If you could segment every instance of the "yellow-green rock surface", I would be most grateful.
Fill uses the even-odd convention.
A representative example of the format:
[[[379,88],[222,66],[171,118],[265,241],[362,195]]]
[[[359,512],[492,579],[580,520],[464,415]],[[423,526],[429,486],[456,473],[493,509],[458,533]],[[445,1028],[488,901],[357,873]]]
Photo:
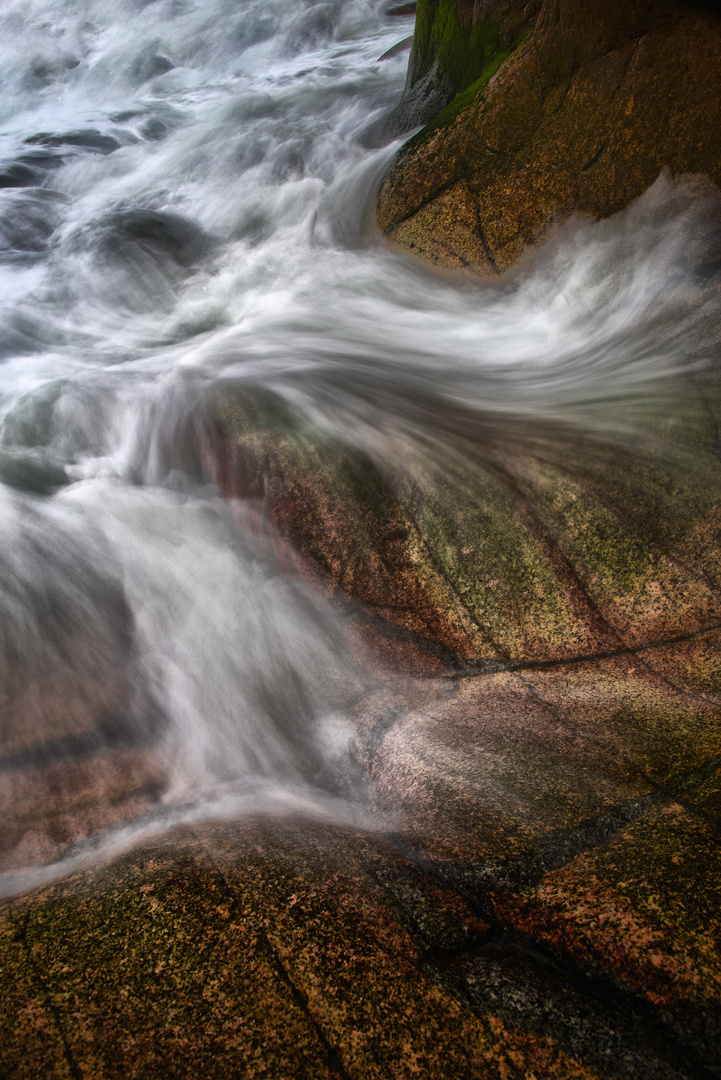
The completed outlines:
[[[449,669],[461,670],[464,663],[527,664],[672,645],[675,638],[708,634],[721,624],[721,493],[714,399],[717,376],[709,372],[700,377],[668,379],[629,434],[609,439],[529,420],[525,428],[474,420],[475,445],[452,435],[436,446],[438,461],[409,467],[373,460],[348,441],[329,433],[267,391],[228,391],[208,405],[201,436],[207,472],[225,494],[255,500],[266,522],[299,553],[299,567],[332,593],[358,602],[357,611],[399,644],[412,645]],[[717,688],[718,658],[715,651],[685,642],[685,657],[693,647],[699,662],[683,676],[697,687]],[[643,653],[646,664],[656,664],[656,652]]]
[[[445,267],[470,267],[484,274],[501,273],[515,263],[523,251],[576,211],[603,218],[621,210],[653,184],[665,167],[673,174],[701,174],[721,183],[721,21],[711,5],[649,0],[631,5],[614,0],[590,9],[576,0],[544,0],[525,38],[503,54],[501,66],[490,62],[474,83],[455,80],[463,92],[404,146],[385,177],[378,199],[377,216],[381,231],[399,247]],[[467,57],[474,32],[484,25],[484,5],[471,17],[464,3],[435,4],[420,0],[416,50]],[[449,45],[450,12],[454,13],[459,30]]]
[[[667,777],[664,788],[636,774],[637,762],[619,763],[630,727],[609,731],[609,753],[597,747],[601,723],[580,731],[583,711],[552,729],[526,688],[490,676],[461,685],[444,709],[442,687],[433,717],[402,720],[375,749],[375,770],[396,776],[391,793],[379,777],[376,795],[402,816],[393,832],[365,833],[309,822],[262,818],[184,828],[92,869],[0,905],[0,1055],[3,1076],[281,1077],[631,1077],[698,1078],[718,1074],[719,956],[718,820],[690,804],[696,790],[720,761],[717,715],[715,764]],[[493,704],[497,727],[488,731],[476,708]],[[462,820],[464,852],[448,841]],[[546,775],[562,756],[567,766],[564,777]],[[454,745],[454,732],[465,739],[465,756]],[[436,768],[444,790],[430,790]]]

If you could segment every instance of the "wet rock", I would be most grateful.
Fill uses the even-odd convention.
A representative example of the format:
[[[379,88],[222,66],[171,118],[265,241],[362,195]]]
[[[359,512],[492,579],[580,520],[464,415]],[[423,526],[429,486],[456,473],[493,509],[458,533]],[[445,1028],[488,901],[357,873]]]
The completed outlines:
[[[717,1069],[721,1013],[718,938],[719,897],[718,882],[718,829],[670,800],[621,832],[609,844],[579,856],[562,869],[544,876],[531,892],[497,898],[496,911],[515,926],[550,943],[560,953],[573,956],[577,963],[609,973],[619,984],[638,990],[691,1046],[704,1066]]]
[[[17,160],[6,165],[0,173],[0,188],[18,188],[37,187],[44,182],[49,172],[60,167],[65,163],[63,158],[58,152],[38,150],[40,151],[30,151],[19,156]]]
[[[623,208],[655,182],[660,172],[703,174],[721,183],[721,144],[715,119],[721,102],[721,23],[716,12],[693,5],[643,2],[631,11],[622,2],[606,3],[599,17],[589,20],[576,0],[548,0],[540,5],[511,5],[524,26],[514,46],[498,46],[479,68],[476,56],[486,23],[460,3],[434,4],[426,0],[419,11],[406,95],[390,125],[428,123],[403,149],[387,174],[378,199],[377,219],[384,234],[400,247],[446,267],[470,266],[485,275],[503,272],[555,225],[577,211],[604,218]]]
[[[228,390],[207,406],[200,423],[206,472],[224,493],[255,499],[266,517],[332,591],[355,599],[392,634],[410,636],[451,670],[462,671],[464,663],[523,664],[653,649],[655,644],[695,636],[696,645],[684,644],[686,658],[697,654],[705,672],[683,677],[714,682],[717,658],[702,642],[721,621],[718,570],[720,528],[718,459],[714,447],[714,421],[696,384],[680,377],[653,402],[631,437],[607,440],[538,424],[523,431],[477,421],[469,429],[480,442],[466,447],[462,465],[448,436],[440,465],[402,475],[326,431],[266,389]]]
[[[69,201],[61,194],[44,189],[35,188],[31,191],[7,191],[0,202],[0,260],[15,261],[19,256],[28,255],[32,256],[45,252],[66,208]]]
[[[520,940],[501,937],[454,961],[444,970],[445,977],[465,995],[480,1015],[497,1015],[506,1025],[534,1032],[539,1041],[546,1039],[562,1046],[569,1055],[587,1064],[587,1075],[613,1076],[620,1079],[652,1075],[660,1079],[694,1075],[694,1067],[683,1052],[661,1033],[650,1029],[647,1016],[629,1000],[617,999],[555,964],[551,958]]]
[[[432,859],[464,860],[496,868],[502,878],[525,873],[524,860],[545,862],[564,855],[577,828],[584,834],[610,827],[607,822],[645,811],[659,791],[687,791],[721,754],[721,726],[718,706],[672,690],[637,661],[619,660],[484,676],[437,685],[432,699],[396,714],[377,734],[370,728],[368,767],[377,804],[410,846]]]
[[[362,602],[376,617],[417,638],[433,652],[438,648],[470,656],[470,642],[444,582],[437,575],[421,578],[416,569],[417,534],[402,503],[395,496],[369,457],[333,438],[321,435],[275,393],[257,389],[223,395],[203,420],[204,462],[209,475],[224,493],[257,500],[282,537],[288,537],[311,567],[319,570],[329,587]]]
[[[154,811],[167,784],[167,761],[150,749],[119,745],[115,735],[104,741],[95,731],[88,739],[70,744],[66,755],[49,755],[44,758],[30,755],[0,762],[0,811],[3,815],[0,830],[0,872],[9,875],[7,881],[18,881],[12,875],[20,875],[30,866],[37,866],[72,857],[89,838],[102,836],[107,831],[143,818]]]
[[[427,122],[473,83],[476,89],[488,82],[498,68],[524,39],[533,27],[540,5],[539,0],[487,0],[482,4],[453,3],[448,0],[432,0],[421,4],[416,23],[405,88],[401,100],[385,122],[386,134],[397,135]]]
[[[0,930],[0,984],[2,988],[3,1007],[0,1011],[0,1031],[4,1048],[2,1061],[4,1075],[23,1077],[41,1074],[45,1076],[65,1080],[73,1075],[67,1060],[62,1034],[58,1031],[52,1014],[43,998],[41,985],[37,982],[31,960],[24,945],[22,927],[5,917]]]
[[[186,1075],[189,1066],[207,1076],[262,1070],[268,1057],[275,1063],[274,1075],[329,1076],[328,1053],[269,949],[261,926],[250,927],[236,907],[222,878],[208,856],[192,838],[119,861],[111,870],[106,886],[91,874],[76,879],[69,894],[65,885],[45,891],[43,904],[15,907],[6,919],[9,935],[14,930],[45,994],[43,1004],[36,1000],[43,1023],[61,1032],[72,1074],[100,1075],[120,1071],[129,1076],[151,1069],[168,1076]],[[4,1066],[15,1076],[32,1075],[36,1065],[28,1057],[28,1031],[20,1016],[14,1025],[5,1010]],[[111,1024],[115,1037],[105,1037]]]
[[[90,129],[57,134],[47,133],[40,133],[27,138],[25,142],[29,144],[57,148],[69,147],[105,155],[112,153],[120,147],[121,143],[115,136]]]
[[[153,259],[170,261],[180,267],[190,268],[207,253],[210,247],[209,237],[197,225],[179,215],[143,208],[119,210],[109,215],[100,226],[100,239],[98,245],[104,255],[122,263],[131,262],[140,254]]]
[[[166,55],[159,51],[159,41],[148,44],[132,64],[130,71],[133,82],[139,85],[164,74],[173,69],[175,65]]]
[[[203,1075],[329,1076],[426,1075],[586,1078],[609,1076],[641,1079],[651,1061],[659,1077],[684,1078],[696,1075],[671,1035],[655,1028],[634,996],[625,1001],[604,996],[540,954],[493,934],[465,902],[417,871],[382,840],[326,826],[258,819],[241,825],[209,825],[182,832],[1,907],[3,997],[0,1012],[6,1073],[23,1078],[47,1061],[49,1075],[147,1074],[151,1069],[165,1076],[186,1076],[189,1065]],[[414,882],[413,913],[420,897],[461,935],[460,953],[429,946],[399,899],[398,880]]]
[[[0,477],[3,483],[20,490],[42,495],[48,494],[69,482],[65,470],[41,454],[5,451],[0,451]]]
[[[348,916],[317,878],[358,874],[348,892],[358,905],[369,870],[379,891],[369,920],[382,928],[391,909],[403,930],[396,947],[479,1024],[464,1035],[467,1057],[454,1062],[455,1075],[472,1075],[480,1060],[492,1075],[691,1077],[717,1075],[719,943],[710,930],[721,914],[715,885],[721,749],[717,559],[719,484],[715,437],[716,381],[709,372],[699,382],[681,379],[639,413],[631,442],[538,429],[527,437],[492,432],[464,467],[393,483],[382,465],[327,432],[268,391],[228,390],[203,414],[201,440],[206,468],[224,492],[249,498],[299,553],[299,567],[377,618],[372,633],[414,633],[441,666],[413,668],[398,650],[386,661],[422,677],[387,687],[357,709],[355,755],[390,846],[349,838],[331,875],[313,858],[274,840],[272,857],[263,845],[262,888],[250,867],[236,863],[236,840],[207,838],[225,877],[264,910],[269,933],[352,1075],[367,1075],[389,1060],[395,1076],[413,1059],[431,1073],[449,1069],[447,1060],[407,1042],[406,1056],[394,1057],[393,1040],[405,1023],[382,1013],[382,1053],[373,1030],[377,993],[357,964],[360,909]],[[402,613],[391,599],[402,575],[423,585]],[[432,620],[416,599],[422,594],[438,606]],[[434,1031],[429,1012],[436,991],[417,1015]],[[439,636],[440,626],[462,629],[466,637]],[[358,1012],[352,993],[363,993],[367,1011]],[[429,989],[401,966],[402,978]],[[396,1018],[408,1014],[392,994]]]

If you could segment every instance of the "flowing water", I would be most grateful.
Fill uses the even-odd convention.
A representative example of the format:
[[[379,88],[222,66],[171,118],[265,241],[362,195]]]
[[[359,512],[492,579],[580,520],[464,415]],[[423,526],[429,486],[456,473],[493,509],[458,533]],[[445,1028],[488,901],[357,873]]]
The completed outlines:
[[[376,184],[398,146],[381,140],[382,123],[402,91],[408,54],[377,59],[411,30],[411,19],[388,18],[380,0],[30,0],[5,0],[0,15],[0,524],[0,694],[0,791],[15,815],[3,892],[24,886],[67,867],[139,832],[198,815],[267,807],[351,816],[361,797],[347,766],[354,708],[373,683],[348,641],[342,611],[289,571],[280,544],[265,544],[242,505],[228,504],[187,460],[188,420],[223,386],[262,387],[286,398],[296,410],[398,471],[422,455],[442,465],[445,444],[460,435],[470,455],[489,427],[520,430],[550,422],[618,437],[669,374],[707,361],[718,312],[714,274],[695,274],[708,206],[700,189],[665,179],[619,219],[572,226],[520,273],[494,284],[439,275],[387,247],[375,235],[371,210]],[[34,826],[34,808],[52,795],[60,809],[91,777],[95,786],[94,809],[53,838]]]

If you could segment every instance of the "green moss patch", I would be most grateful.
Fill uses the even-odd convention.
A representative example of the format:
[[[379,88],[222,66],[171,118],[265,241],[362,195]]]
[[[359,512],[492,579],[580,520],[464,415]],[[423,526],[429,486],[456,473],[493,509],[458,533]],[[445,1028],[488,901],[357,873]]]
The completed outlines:
[[[457,66],[456,71],[462,71],[461,84],[466,81],[469,72],[480,69],[482,73],[463,90],[438,114],[433,118],[405,144],[404,150],[415,150],[423,144],[436,132],[450,125],[461,112],[473,103],[502,65],[529,36],[528,30],[520,33],[510,46],[500,46],[498,24],[491,20],[487,20],[474,26],[471,38],[475,40],[468,57],[463,59]],[[447,54],[439,52],[439,65],[443,64],[440,57]],[[456,55],[449,47],[447,51],[448,55]]]

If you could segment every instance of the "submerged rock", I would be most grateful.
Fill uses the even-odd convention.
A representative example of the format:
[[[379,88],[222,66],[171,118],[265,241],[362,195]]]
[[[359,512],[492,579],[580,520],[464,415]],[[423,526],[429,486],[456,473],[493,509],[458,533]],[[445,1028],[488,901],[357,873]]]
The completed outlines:
[[[714,449],[716,377],[709,374],[691,380],[680,376],[647,402],[643,426],[613,442],[554,425],[475,420],[476,445],[464,447],[465,459],[449,435],[433,466],[424,462],[404,472],[329,433],[268,390],[227,391],[212,404],[202,423],[207,473],[226,495],[256,499],[264,517],[330,591],[354,600],[385,634],[411,642],[452,671],[489,666],[510,667],[643,649],[687,635],[703,634],[721,623],[718,574],[721,516],[718,457]],[[721,668],[713,654],[701,654],[694,678],[716,684]]]

